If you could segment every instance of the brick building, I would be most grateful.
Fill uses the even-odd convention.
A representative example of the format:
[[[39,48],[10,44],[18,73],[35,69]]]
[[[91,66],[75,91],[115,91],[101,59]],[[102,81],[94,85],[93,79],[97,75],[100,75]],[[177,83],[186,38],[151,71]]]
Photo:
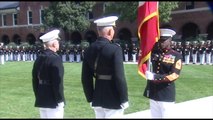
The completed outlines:
[[[179,8],[178,8],[172,12],[172,16],[171,14],[172,19],[169,24],[170,26],[176,30],[177,34],[177,36],[175,36],[183,41],[186,41],[192,39],[196,38],[194,37],[203,36],[205,40],[206,39],[213,40],[213,11],[210,10],[210,7],[209,7],[207,2],[203,2],[200,1],[196,2],[182,2],[179,4]]]
[[[0,42],[7,44],[10,42],[14,42],[19,45],[22,42],[27,42],[30,44],[35,44],[36,41],[38,41],[40,36],[45,30],[41,28],[42,22],[42,11],[44,8],[49,6],[50,2],[31,2],[18,1],[14,2],[0,2]],[[209,8],[207,2],[203,2],[180,2],[179,8],[172,12],[172,20],[167,24],[161,24],[160,27],[167,26],[171,27],[177,32],[176,39],[183,41],[185,41],[189,38],[193,38],[197,36],[202,35],[206,36],[206,39],[213,39],[213,17],[212,12]],[[74,41],[89,40],[87,41],[91,42],[97,38],[97,34],[95,25],[93,22],[93,20],[101,16],[104,10],[104,2],[97,2],[93,9],[91,20],[91,25],[89,29],[83,33],[77,32],[79,31],[74,31],[70,33],[62,33],[62,40],[69,41],[69,40]],[[126,21],[120,22],[122,21],[117,21],[117,32],[115,36],[115,39],[125,40],[130,42],[133,41],[137,41],[137,21],[132,22]]]
[[[8,44],[10,42],[16,42],[14,43],[19,44],[22,42],[29,42],[30,44],[34,44],[37,39],[42,31],[41,27],[40,27],[42,23],[42,19],[43,9],[49,5],[49,2],[25,2],[22,1],[18,2],[0,2],[0,13],[1,17],[0,22],[0,41],[6,44]]]

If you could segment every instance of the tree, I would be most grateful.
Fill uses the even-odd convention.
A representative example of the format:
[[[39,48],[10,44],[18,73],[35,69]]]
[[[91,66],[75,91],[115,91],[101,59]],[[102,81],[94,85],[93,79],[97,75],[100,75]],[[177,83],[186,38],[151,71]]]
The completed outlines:
[[[83,2],[66,1],[62,2],[51,2],[49,8],[45,9],[44,12],[44,27],[54,27],[61,28],[65,31],[83,31],[90,27],[90,22],[87,17],[89,11],[90,13],[95,3],[96,2]]]
[[[138,1],[136,2],[106,2],[105,5],[106,6],[105,11],[105,15],[114,13],[115,14],[119,15],[119,19],[122,20],[126,20],[124,19],[131,21],[131,22],[135,21],[137,17],[137,13]],[[168,23],[171,19],[170,14],[171,16],[171,11],[176,8],[178,8],[178,2],[166,2],[168,1],[162,2],[160,0],[159,5],[159,16],[160,22],[164,23]]]

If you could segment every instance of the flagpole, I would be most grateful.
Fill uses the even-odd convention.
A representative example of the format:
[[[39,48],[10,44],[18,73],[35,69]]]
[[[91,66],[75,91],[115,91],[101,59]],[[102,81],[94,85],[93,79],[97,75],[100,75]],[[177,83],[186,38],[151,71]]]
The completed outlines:
[[[147,70],[151,72],[152,72],[152,68],[151,55],[150,55],[149,59],[147,61]],[[151,54],[151,53],[150,52],[150,54]]]

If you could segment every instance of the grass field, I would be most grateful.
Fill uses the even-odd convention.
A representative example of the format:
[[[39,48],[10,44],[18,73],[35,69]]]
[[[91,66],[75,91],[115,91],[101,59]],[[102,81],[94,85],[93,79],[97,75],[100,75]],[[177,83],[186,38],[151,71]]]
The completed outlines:
[[[0,118],[39,118],[39,113],[38,108],[34,108],[34,100],[35,100],[32,88],[32,80],[31,73],[33,62],[7,62],[3,65],[0,65]],[[176,101],[177,103],[189,100],[205,97],[213,95],[213,65],[184,65],[179,79],[176,82]],[[67,105],[65,107],[65,118],[95,118],[94,112],[86,101],[83,91],[81,83],[81,63],[64,63],[65,72],[64,81],[65,96]],[[129,100],[130,107],[126,109],[125,114],[127,114],[147,109],[149,109],[149,103],[147,98],[143,97],[143,93],[146,83],[145,79],[142,78],[137,72],[137,64],[125,64],[125,70],[128,88]]]

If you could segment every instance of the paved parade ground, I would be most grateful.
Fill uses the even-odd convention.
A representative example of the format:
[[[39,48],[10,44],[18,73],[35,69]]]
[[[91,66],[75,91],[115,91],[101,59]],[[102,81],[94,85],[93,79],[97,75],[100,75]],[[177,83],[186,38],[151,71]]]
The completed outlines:
[[[208,96],[210,97],[206,97],[198,99],[188,101],[184,102],[178,103],[175,104],[174,113],[172,118],[203,118],[210,119],[208,118],[213,118],[213,96]],[[124,118],[151,118],[150,115],[150,109],[134,113],[124,115]]]

